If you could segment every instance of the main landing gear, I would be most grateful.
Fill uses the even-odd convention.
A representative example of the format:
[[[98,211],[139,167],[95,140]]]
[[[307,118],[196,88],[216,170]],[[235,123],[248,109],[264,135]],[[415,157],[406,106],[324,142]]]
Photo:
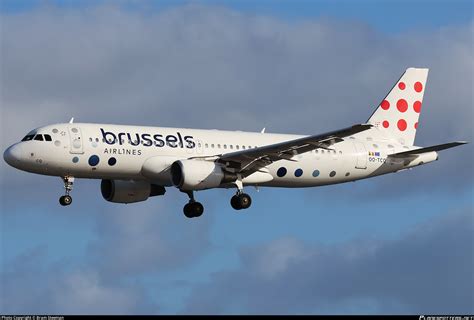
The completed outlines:
[[[183,210],[184,214],[187,218],[192,218],[199,217],[203,214],[204,210],[204,209],[203,205],[199,202],[195,201],[193,192],[191,191],[185,193],[189,194],[188,195],[190,199],[188,203],[184,206]]]
[[[240,179],[235,182],[238,190],[235,195],[232,197],[230,202],[232,207],[236,210],[248,209],[251,205],[252,201],[251,197],[247,194],[243,192],[243,185]],[[203,214],[204,210],[203,205],[195,200],[193,191],[186,191],[180,190],[185,193],[189,196],[189,202],[185,205],[183,209],[184,215],[188,218],[194,218],[199,217]]]
[[[230,202],[232,207],[236,210],[240,210],[249,208],[250,207],[252,202],[251,197],[247,194],[246,194],[239,190],[236,195],[232,197]]]
[[[69,194],[72,190],[74,181],[74,177],[71,177],[67,176],[62,178],[64,183],[65,193],[65,195],[60,197],[59,199],[59,203],[63,206],[67,206],[71,204],[72,202],[72,198]]]
[[[233,196],[230,201],[231,205],[235,210],[239,210],[246,209],[250,207],[252,202],[251,197],[247,194],[243,192],[243,185],[241,177],[239,175],[239,178],[235,182],[237,189],[236,195]]]

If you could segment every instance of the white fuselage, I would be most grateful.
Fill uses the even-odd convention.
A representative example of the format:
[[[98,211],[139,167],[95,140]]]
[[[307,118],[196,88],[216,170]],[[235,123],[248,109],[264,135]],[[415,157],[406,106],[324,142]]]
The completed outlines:
[[[269,145],[302,137],[296,135],[176,128],[131,126],[102,124],[66,123],[42,127],[29,134],[51,135],[51,141],[44,141],[33,140],[20,142],[11,147],[10,153],[16,155],[10,164],[22,170],[40,174],[64,177],[69,176],[80,178],[127,180],[146,180],[152,183],[164,186],[172,186],[169,168],[174,161],[196,157],[211,157],[241,150]],[[243,185],[251,185],[281,187],[309,187],[346,182],[397,171],[436,160],[438,153],[432,152],[408,161],[401,159],[387,159],[387,155],[410,150],[417,147],[405,146],[392,139],[386,138],[374,128],[351,136],[327,149],[318,149],[295,156],[291,160],[279,160],[259,171],[265,173],[261,179],[258,175],[243,181]]]

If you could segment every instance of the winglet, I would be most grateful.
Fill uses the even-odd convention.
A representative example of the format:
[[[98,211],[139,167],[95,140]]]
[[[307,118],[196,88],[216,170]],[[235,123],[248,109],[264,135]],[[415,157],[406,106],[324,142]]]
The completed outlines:
[[[265,126],[261,131],[262,134],[265,133],[265,128],[266,130]]]
[[[69,122],[69,123],[73,123],[74,121],[74,117],[72,117]]]

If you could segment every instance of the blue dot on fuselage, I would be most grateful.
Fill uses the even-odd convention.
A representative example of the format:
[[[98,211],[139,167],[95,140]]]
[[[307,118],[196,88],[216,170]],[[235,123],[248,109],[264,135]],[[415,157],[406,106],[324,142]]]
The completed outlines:
[[[301,169],[297,169],[295,172],[295,176],[298,177],[302,176],[303,172],[303,170]]]
[[[117,162],[116,158],[112,157],[108,160],[108,164],[111,166],[114,166],[116,163]]]
[[[280,177],[284,177],[286,175],[287,171],[288,170],[284,167],[280,167],[277,172],[277,176]]]
[[[89,158],[88,162],[90,166],[94,166],[98,165],[98,164],[100,160],[98,156],[97,155],[93,155]]]

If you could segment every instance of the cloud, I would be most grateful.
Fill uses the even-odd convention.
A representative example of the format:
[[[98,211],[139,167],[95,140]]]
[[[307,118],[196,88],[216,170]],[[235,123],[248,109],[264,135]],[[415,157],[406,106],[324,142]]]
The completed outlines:
[[[36,246],[18,255],[11,261],[5,256],[1,257],[4,269],[0,270],[0,278],[2,282],[0,297],[0,312],[5,313],[56,313],[117,314],[158,313],[161,307],[161,294],[150,296],[149,292],[155,290],[153,283],[168,283],[155,280],[145,286],[140,279],[169,274],[187,269],[198,261],[211,248],[210,229],[213,215],[208,215],[191,224],[180,213],[152,202],[136,205],[134,210],[130,210],[130,206],[108,205],[93,211],[95,230],[89,238],[85,250],[80,252],[74,252],[75,244],[71,242],[64,245],[72,249],[64,253],[57,252],[49,245]],[[47,231],[56,233],[55,241],[76,241],[68,237],[62,239],[56,223],[49,221],[55,217],[43,212],[44,218],[48,223]],[[84,229],[83,220],[77,223],[70,221],[64,227]],[[4,238],[3,246],[8,246],[10,252],[15,244],[10,239]],[[82,220],[90,218],[87,213],[82,213]],[[44,239],[38,239],[42,244]],[[88,235],[85,231],[81,234]]]
[[[20,255],[2,270],[1,275],[2,283],[0,295],[1,299],[0,309],[3,314],[23,314],[27,313],[44,314],[85,314],[127,314],[131,313],[135,314],[145,312],[145,310],[157,310],[156,306],[147,304],[145,291],[136,285],[130,285],[106,282],[92,269],[82,269],[78,267],[73,267],[66,261],[57,260],[52,263],[48,263],[48,250],[43,247],[36,247]]]
[[[210,281],[196,287],[189,296],[186,313],[233,313],[237,312],[273,314],[286,313],[365,313],[370,310],[375,313],[428,314],[468,314],[473,312],[474,286],[473,273],[473,222],[472,211],[452,213],[435,221],[419,225],[398,240],[382,241],[369,237],[358,239],[338,245],[321,245],[309,244],[290,238],[276,240],[260,246],[247,247],[240,252],[241,266],[235,270],[220,271],[213,275]]]
[[[102,212],[98,218],[96,233],[101,238],[90,243],[87,254],[91,264],[105,277],[137,276],[144,274],[151,274],[176,270],[177,268],[189,266],[199,258],[211,248],[210,235],[210,229],[213,215],[208,215],[192,223],[183,217],[180,205],[167,201],[167,207],[163,206],[163,201],[159,204],[138,204],[131,210],[130,206],[116,205],[109,206]]]

